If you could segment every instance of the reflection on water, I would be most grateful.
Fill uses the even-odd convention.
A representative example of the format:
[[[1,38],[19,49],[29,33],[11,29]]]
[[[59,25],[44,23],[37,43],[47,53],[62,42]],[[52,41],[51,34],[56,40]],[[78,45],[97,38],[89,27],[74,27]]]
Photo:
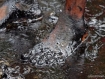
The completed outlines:
[[[88,32],[88,36],[85,41],[84,40],[81,44],[82,46],[85,42],[86,43],[86,47],[84,53],[84,54],[79,57],[78,57],[75,55],[67,58],[66,62],[64,64],[64,61],[61,55],[63,54],[59,53],[58,54],[58,55],[53,52],[51,54],[51,51],[47,51],[47,53],[42,53],[39,55],[31,54],[36,56],[35,57],[34,59],[32,56],[28,58],[27,53],[33,48],[35,44],[39,43],[45,36],[51,32],[54,27],[54,26],[58,19],[59,14],[62,10],[64,3],[63,5],[64,0],[60,1],[61,0],[38,0],[40,6],[39,6],[43,13],[43,20],[39,21],[35,22],[37,21],[28,24],[26,21],[22,19],[23,22],[25,21],[25,24],[23,23],[17,28],[17,30],[13,28],[12,30],[8,30],[7,33],[5,28],[1,29],[0,30],[0,74],[0,79],[2,76],[2,79],[91,79],[87,76],[92,75],[104,75],[105,73],[104,68],[105,70],[105,57],[104,50],[105,44],[104,46],[105,40],[105,20],[104,16],[105,10],[105,1],[103,0],[88,0],[87,3],[85,15],[85,20],[87,21],[87,25],[89,26]],[[34,62],[39,61],[36,59],[44,60],[44,57],[46,57],[49,59],[50,63],[46,61],[39,63],[48,63],[53,66],[47,67],[49,66],[41,67],[36,67]],[[55,61],[59,63],[59,62],[63,62],[64,65],[58,64],[56,66],[52,64],[56,62]],[[22,54],[26,55],[24,56],[26,57],[21,57],[24,61],[21,61],[20,57],[21,55]],[[50,59],[54,59],[50,57],[58,57],[54,60],[50,60]],[[30,59],[32,58],[33,60],[29,62],[27,61],[30,61],[26,59]],[[31,22],[30,19],[27,21]],[[31,27],[26,27],[29,26]]]
[[[91,78],[92,79],[97,78],[104,79],[105,77],[104,78],[105,74],[105,70],[104,72],[105,66],[104,57],[104,53],[105,39],[104,41],[105,37],[105,17],[104,13],[105,15],[105,9],[104,11],[105,6],[105,2],[102,0],[88,0],[86,10],[85,17],[86,15],[86,19],[88,22],[89,27],[90,25],[90,36],[89,41],[85,44],[87,44],[87,48],[85,49],[86,53],[85,51],[86,55],[86,62],[84,63],[84,67],[85,67],[83,71],[87,73],[83,74],[88,77],[85,78],[89,79]],[[92,75],[92,77],[89,77],[89,75]],[[94,76],[96,75],[97,77]],[[103,74],[104,76],[102,76]],[[90,60],[92,61],[89,61]]]

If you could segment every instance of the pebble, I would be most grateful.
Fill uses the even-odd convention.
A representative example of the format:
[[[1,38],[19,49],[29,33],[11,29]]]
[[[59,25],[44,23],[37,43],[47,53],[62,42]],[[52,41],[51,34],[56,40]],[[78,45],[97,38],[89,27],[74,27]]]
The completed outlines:
[[[50,16],[49,22],[54,23],[52,24],[56,24],[58,20],[58,17],[54,16]]]

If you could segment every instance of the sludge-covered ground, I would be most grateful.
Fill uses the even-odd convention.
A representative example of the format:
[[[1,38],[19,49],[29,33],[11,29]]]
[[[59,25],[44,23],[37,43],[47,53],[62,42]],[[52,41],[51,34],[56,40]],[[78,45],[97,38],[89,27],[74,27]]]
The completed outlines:
[[[17,29],[8,27],[7,29],[3,28],[0,31],[0,73],[0,77],[3,79],[104,79],[105,77],[105,63],[104,59],[105,53],[104,55],[104,50],[105,44],[104,46],[105,38],[105,20],[104,16],[105,10],[104,11],[105,6],[105,2],[102,0],[88,0],[87,3],[85,15],[85,19],[89,27],[88,34],[88,38],[85,40],[86,44],[86,48],[84,53],[84,57],[79,59],[78,61],[73,62],[73,64],[67,67],[61,67],[60,65],[49,67],[42,67],[40,68],[36,67],[31,63],[25,63],[21,61],[21,54],[29,53],[29,50],[33,48],[35,44],[37,44],[44,38],[47,33],[48,35],[53,28],[58,18],[59,14],[62,9],[62,5],[64,5],[64,1],[56,0],[38,0],[39,4],[39,6],[43,12],[43,16],[41,16],[45,19],[31,23],[27,24],[26,22],[22,22],[22,24],[18,25],[21,27],[16,28]],[[18,24],[11,23],[10,26],[12,26],[12,24],[15,28]],[[26,27],[29,26],[31,27]]]

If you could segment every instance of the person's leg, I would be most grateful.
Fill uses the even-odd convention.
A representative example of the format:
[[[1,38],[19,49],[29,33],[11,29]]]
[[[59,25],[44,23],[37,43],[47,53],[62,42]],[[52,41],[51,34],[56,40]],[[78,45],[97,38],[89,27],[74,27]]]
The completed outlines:
[[[69,14],[70,18],[72,18],[74,21],[75,25],[74,29],[77,29],[77,32],[76,33],[78,37],[78,40],[82,35],[83,37],[82,38],[82,42],[87,35],[86,33],[84,36],[84,34],[86,31],[86,26],[84,24],[84,14],[86,2],[86,0],[66,0],[65,9],[67,14]],[[79,33],[79,31],[80,31],[80,32]],[[79,38],[79,36],[80,36],[80,37]]]
[[[54,44],[54,43],[58,37],[59,38],[62,39],[60,38],[66,39],[63,41],[70,40],[74,37],[76,37],[78,39],[82,38],[82,37],[86,30],[84,23],[84,11],[86,3],[86,0],[66,0],[65,8],[63,12],[62,12],[60,16],[57,24],[54,30],[50,33],[49,37],[46,41],[48,42],[48,41]],[[71,31],[75,30],[76,36],[73,36],[73,32]],[[60,33],[63,33],[61,36]],[[67,37],[68,37],[68,39],[64,38]],[[43,41],[45,42],[45,40]],[[65,35],[67,36],[64,36]]]
[[[86,0],[66,0],[65,9],[67,13],[69,13],[72,18],[77,19],[77,20],[82,18],[84,14],[85,7],[86,3]]]

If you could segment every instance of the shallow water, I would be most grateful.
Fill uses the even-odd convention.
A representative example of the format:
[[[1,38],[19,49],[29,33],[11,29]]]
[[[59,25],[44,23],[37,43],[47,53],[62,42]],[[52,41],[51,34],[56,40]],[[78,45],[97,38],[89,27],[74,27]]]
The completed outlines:
[[[64,0],[38,0],[40,9],[41,9],[44,15],[43,16],[43,20],[32,23],[29,23],[29,26],[26,22],[25,26],[24,24],[20,25],[17,29],[7,30],[4,28],[0,30],[0,73],[0,77],[2,77],[2,79],[93,79],[97,78],[104,79],[105,77],[105,61],[104,55],[105,57],[104,50],[105,44],[104,46],[105,40],[105,16],[104,18],[105,9],[104,11],[105,6],[105,2],[102,0],[88,0],[86,8],[85,17],[86,22],[89,27],[88,33],[88,37],[87,38],[83,43],[86,43],[86,48],[83,55],[77,59],[69,58],[67,59],[71,61],[66,61],[66,63],[62,66],[61,64],[53,65],[54,61],[51,61],[53,66],[48,67],[37,67],[33,64],[35,63],[28,62],[27,60],[23,61],[21,61],[20,56],[21,58],[21,54],[25,54],[29,53],[29,50],[33,49],[33,47],[41,41],[46,35],[47,34],[51,33],[50,32],[54,27],[54,26],[58,19],[59,14],[62,10],[64,4]],[[48,55],[45,56],[55,56],[55,55],[47,53]],[[42,59],[44,59],[42,53],[41,55]],[[55,60],[59,60],[60,59],[60,57],[58,57],[59,59],[55,59]],[[28,25],[29,27],[26,26]]]

